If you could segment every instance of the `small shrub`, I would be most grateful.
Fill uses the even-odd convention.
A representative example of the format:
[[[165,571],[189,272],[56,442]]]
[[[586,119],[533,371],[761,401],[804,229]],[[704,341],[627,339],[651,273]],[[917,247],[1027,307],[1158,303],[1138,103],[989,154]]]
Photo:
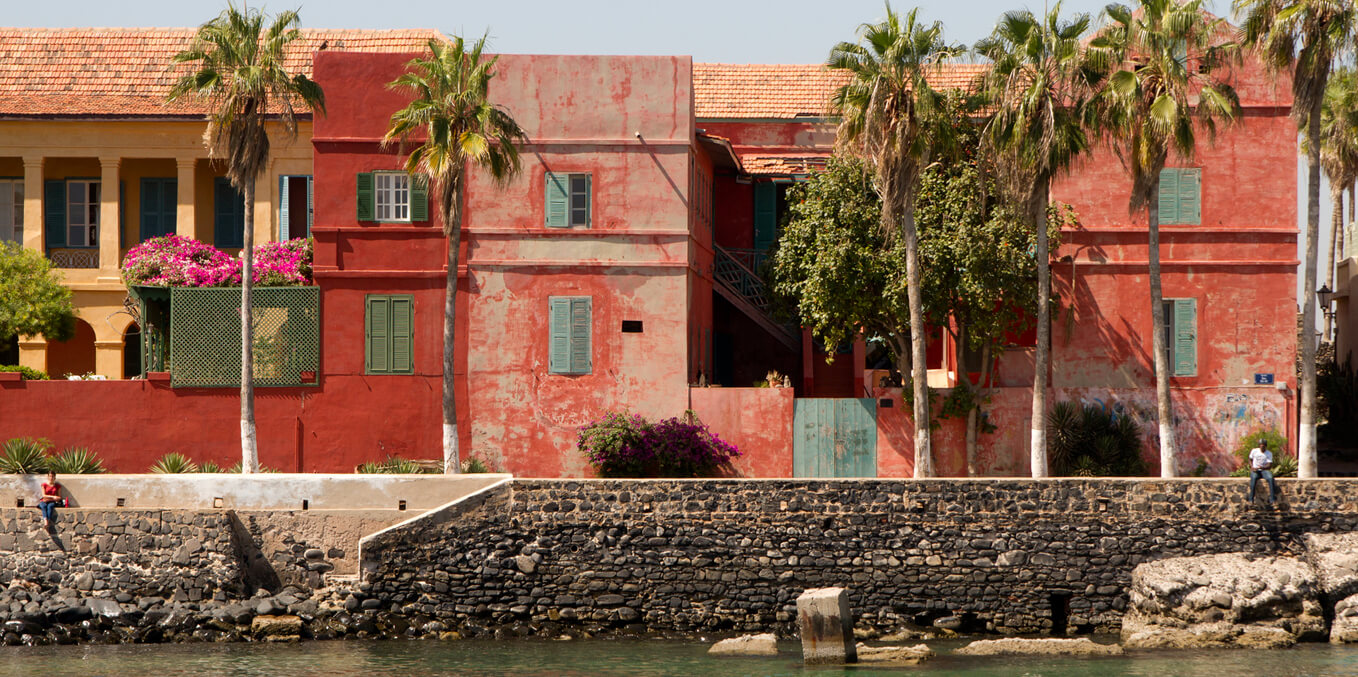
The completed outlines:
[[[208,461],[199,465],[198,470],[199,473],[206,473],[215,474],[224,473],[225,469],[215,462]]]
[[[227,473],[242,474],[242,462],[238,461],[226,468],[223,472]],[[259,468],[258,473],[276,473],[280,472],[279,470],[262,465],[260,465]]]
[[[479,474],[492,472],[484,461],[476,457],[470,457],[461,462],[460,468],[460,472],[464,474]]]
[[[98,456],[88,448],[78,447],[70,447],[48,458],[48,470],[61,474],[101,474],[107,472]]]
[[[1135,476],[1145,474],[1145,467],[1141,457],[1141,436],[1139,428],[1130,417],[1113,413],[1094,405],[1082,406],[1069,401],[1056,403],[1048,417],[1048,456],[1052,476]]]
[[[740,455],[738,449],[713,433],[689,411],[683,416],[652,423],[639,416],[609,411],[598,420],[581,428],[577,443],[600,477],[708,477],[718,475],[729,469],[730,462]]]
[[[436,474],[438,470],[419,461],[389,455],[383,462],[366,462],[356,467],[356,472],[362,474]]]
[[[49,376],[46,372],[20,365],[0,365],[0,372],[19,372],[25,380],[35,381],[42,380],[49,380]]]
[[[1297,470],[1297,461],[1295,457],[1287,453],[1287,439],[1272,428],[1257,430],[1242,438],[1233,453],[1241,465],[1230,473],[1231,477],[1247,477],[1250,471],[1249,458],[1250,451],[1259,446],[1261,441],[1267,441],[1269,450],[1273,454],[1274,462],[1271,471],[1275,477],[1295,477]]]
[[[0,451],[0,472],[14,474],[38,474],[47,472],[49,459],[48,454],[52,447],[52,443],[48,440],[41,438],[17,438],[6,441]]]
[[[171,452],[164,455],[153,464],[150,469],[150,473],[167,474],[197,473],[199,469],[197,465],[184,455],[175,452]]]

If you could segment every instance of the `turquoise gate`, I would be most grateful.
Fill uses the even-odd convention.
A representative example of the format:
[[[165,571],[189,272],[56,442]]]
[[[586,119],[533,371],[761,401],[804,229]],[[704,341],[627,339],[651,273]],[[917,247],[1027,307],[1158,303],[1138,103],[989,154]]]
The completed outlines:
[[[799,398],[794,401],[794,477],[876,477],[876,401],[871,398]]]

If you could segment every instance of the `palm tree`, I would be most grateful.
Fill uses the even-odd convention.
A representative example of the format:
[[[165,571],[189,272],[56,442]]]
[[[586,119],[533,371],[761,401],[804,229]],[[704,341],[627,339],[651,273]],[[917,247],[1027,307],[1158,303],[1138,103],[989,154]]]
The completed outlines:
[[[1067,169],[1090,146],[1084,118],[1088,103],[1098,85],[1099,72],[1089,67],[1081,39],[1091,24],[1088,14],[1079,14],[1069,20],[1061,20],[1059,1],[1043,19],[1026,10],[1004,13],[990,37],[975,45],[975,51],[993,64],[982,80],[984,97],[994,111],[985,128],[985,143],[997,166],[1001,188],[1035,234],[1038,272],[1037,338],[1033,392],[1031,438],[1031,471],[1034,478],[1048,475],[1046,440],[1046,402],[1050,352],[1050,265],[1047,210],[1052,179]]]
[[[1344,231],[1343,208],[1343,191],[1358,179],[1358,81],[1352,68],[1339,68],[1332,76],[1327,84],[1321,112],[1321,163],[1329,182],[1332,206],[1332,230],[1330,247],[1325,273],[1327,287],[1336,289],[1335,268],[1336,257],[1342,254]],[[1332,315],[1325,314],[1324,340],[1332,340]],[[1350,199],[1350,212],[1354,208]]]
[[[245,206],[241,295],[241,419],[242,473],[258,472],[258,456],[253,397],[252,315],[254,202],[256,179],[266,166],[271,145],[265,124],[275,120],[289,139],[296,136],[296,107],[324,111],[324,95],[319,85],[302,74],[290,74],[284,66],[284,53],[289,44],[300,37],[298,12],[282,11],[265,27],[268,16],[260,10],[241,9],[230,6],[218,16],[200,26],[189,48],[172,57],[175,64],[194,63],[192,72],[179,78],[172,86],[167,97],[171,101],[192,95],[208,101],[208,127],[204,139],[210,157],[226,162],[226,176],[243,197]]]
[[[1321,122],[1324,93],[1336,57],[1353,47],[1358,9],[1352,0],[1235,0],[1235,11],[1244,14],[1243,31],[1245,44],[1257,47],[1266,64],[1276,70],[1291,72],[1293,97],[1292,115],[1303,127],[1307,146],[1308,189],[1306,241],[1303,281],[1303,328],[1301,347],[1302,375],[1298,454],[1298,478],[1316,477],[1317,471],[1316,440],[1316,341],[1310,334],[1315,328],[1318,241],[1319,230]]]
[[[1233,122],[1240,107],[1233,89],[1211,77],[1212,71],[1239,52],[1233,43],[1220,41],[1226,27],[1223,20],[1211,16],[1204,10],[1204,0],[1143,0],[1137,10],[1115,3],[1104,10],[1111,21],[1088,46],[1095,60],[1113,70],[1096,99],[1095,121],[1105,130],[1106,138],[1133,180],[1128,210],[1133,214],[1145,207],[1148,217],[1149,244],[1148,255],[1161,477],[1175,476],[1176,445],[1174,438],[1160,271],[1159,230],[1160,175],[1172,152],[1184,161],[1192,161],[1200,130],[1213,137],[1218,121]]]
[[[406,156],[406,172],[427,176],[433,183],[447,244],[447,265],[444,312],[442,368],[442,436],[445,473],[457,473],[460,468],[454,382],[454,352],[456,297],[465,190],[468,163],[483,168],[498,185],[508,183],[521,169],[517,145],[528,141],[524,132],[506,110],[490,102],[488,91],[497,57],[483,58],[484,35],[467,50],[463,38],[455,37],[450,45],[438,40],[428,41],[430,56],[417,58],[407,63],[408,71],[389,84],[390,88],[411,92],[412,102],[392,115],[384,143],[400,142],[402,149],[413,137],[422,136],[422,141]]]
[[[926,363],[927,342],[922,301],[917,231],[914,216],[914,200],[922,171],[936,150],[947,142],[943,97],[926,82],[926,73],[962,51],[962,46],[946,44],[941,23],[925,25],[917,21],[917,8],[900,16],[887,5],[885,18],[881,23],[860,25],[858,43],[841,42],[832,49],[826,66],[849,73],[849,81],[835,91],[830,105],[841,120],[837,135],[839,145],[866,158],[872,169],[875,189],[882,201],[881,226],[888,237],[904,237],[911,350],[915,458],[914,475],[921,478],[934,475],[929,426],[930,417]]]

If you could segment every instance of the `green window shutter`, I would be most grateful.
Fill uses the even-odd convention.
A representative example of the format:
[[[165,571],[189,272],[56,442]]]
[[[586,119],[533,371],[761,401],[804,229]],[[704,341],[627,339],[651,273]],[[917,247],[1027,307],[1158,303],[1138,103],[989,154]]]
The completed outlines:
[[[161,220],[162,235],[173,235],[177,232],[178,186],[177,178],[167,178],[161,180]]]
[[[217,177],[214,186],[214,245],[220,248],[243,248],[244,220],[245,205],[243,196],[225,177]]]
[[[1197,376],[1197,332],[1196,299],[1174,299],[1173,304],[1173,367],[1175,376]]]
[[[390,337],[391,353],[389,365],[391,373],[397,373],[408,374],[413,372],[412,351],[412,314],[413,298],[409,296],[392,296],[390,300]]]
[[[391,297],[382,295],[369,295],[366,300],[365,343],[365,372],[371,374],[384,374],[390,371],[391,340],[390,333]]]
[[[412,222],[428,222],[429,216],[428,180],[424,174],[416,174],[411,176],[410,205],[410,217]]]
[[[569,226],[569,175],[548,172],[545,179],[545,226],[551,228],[564,228]]]
[[[66,201],[66,183],[61,180],[47,180],[45,184],[45,217],[46,245],[48,250],[65,247],[67,242]]]
[[[161,185],[157,180],[149,178],[142,178],[140,183],[139,208],[139,216],[140,220],[139,231],[140,240],[144,241],[157,236],[161,233],[160,215],[161,195]]]
[[[374,180],[372,173],[359,173],[356,178],[357,192],[356,200],[358,221],[373,221],[375,209]]]
[[[754,234],[753,241],[755,250],[766,251],[771,248],[774,241],[776,229],[776,216],[777,188],[775,184],[768,182],[754,183]]]
[[[556,374],[563,374],[570,373],[571,341],[570,324],[571,298],[549,298],[549,373]]]
[[[588,374],[592,372],[591,348],[592,310],[592,299],[588,297],[571,299],[570,308],[570,371],[574,374]]]
[[[1178,196],[1179,200],[1178,210],[1180,224],[1201,225],[1201,169],[1193,169],[1180,169],[1179,176]]]
[[[1158,190],[1158,223],[1162,225],[1179,223],[1179,170],[1175,168],[1167,168],[1160,171],[1160,182]]]
[[[312,232],[314,215],[314,177],[310,175],[306,176],[307,186],[306,223],[306,230],[302,237],[310,237]]]
[[[279,206],[278,213],[279,235],[279,241],[285,242],[290,239],[289,189],[287,176],[280,175],[278,179],[279,191]]]

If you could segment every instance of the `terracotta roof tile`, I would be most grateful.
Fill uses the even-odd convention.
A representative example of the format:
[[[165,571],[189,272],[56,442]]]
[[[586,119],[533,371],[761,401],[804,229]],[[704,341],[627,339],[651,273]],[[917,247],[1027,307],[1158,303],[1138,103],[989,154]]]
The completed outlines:
[[[722,64],[694,63],[693,68],[696,117],[710,119],[739,118],[770,119],[791,119],[799,117],[825,117],[828,113],[829,101],[833,91],[848,79],[845,73],[830,70],[821,65],[800,65]],[[949,64],[940,67],[928,80],[936,88],[969,88],[986,66],[981,64]]]
[[[127,116],[202,115],[204,105],[190,100],[167,105],[163,96],[172,82],[191,68],[187,64],[170,68],[171,56],[189,46],[196,29],[125,28],[56,29],[0,28],[0,115]],[[446,39],[437,30],[305,30],[285,56],[289,71],[311,75],[311,53],[321,48],[346,51],[385,52],[421,51],[429,39]]]
[[[825,154],[819,155],[777,156],[740,154],[741,165],[747,174],[759,176],[780,176],[803,175],[824,170],[829,157],[828,150]]]

